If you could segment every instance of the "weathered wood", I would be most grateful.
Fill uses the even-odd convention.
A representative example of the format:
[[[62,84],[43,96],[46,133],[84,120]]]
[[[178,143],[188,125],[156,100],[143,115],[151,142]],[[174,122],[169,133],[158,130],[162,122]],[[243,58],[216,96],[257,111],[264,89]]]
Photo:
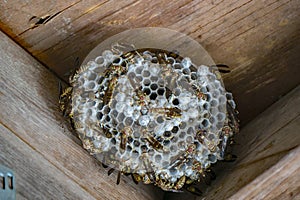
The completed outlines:
[[[9,129],[9,134],[14,134],[15,136],[8,135],[5,139],[10,141],[9,145],[4,147],[13,149],[20,144],[19,148],[25,150],[22,163],[31,158],[26,156],[29,147],[36,152],[37,158],[42,156],[41,163],[36,163],[36,169],[47,167],[43,170],[48,171],[44,176],[50,175],[41,181],[42,186],[35,189],[42,189],[43,181],[50,180],[48,188],[44,188],[44,192],[40,191],[36,194],[49,194],[48,198],[51,199],[50,192],[58,190],[58,186],[53,183],[53,174],[55,169],[66,178],[65,183],[71,182],[70,186],[59,185],[63,191],[66,187],[66,194],[76,197],[72,192],[67,193],[70,189],[78,187],[82,188],[77,195],[81,198],[83,194],[88,193],[86,198],[105,199],[162,199],[161,191],[153,189],[155,187],[147,186],[142,184],[136,185],[127,177],[122,177],[120,185],[116,186],[116,173],[108,177],[106,171],[75,141],[73,135],[61,126],[64,122],[58,109],[58,79],[50,72],[5,35],[0,32],[0,105],[1,110],[0,115],[0,120],[2,125]],[[20,190],[19,192],[24,198],[28,197],[27,190]],[[19,139],[10,140],[16,136],[23,141],[21,146]],[[62,178],[56,178],[55,180],[62,182]],[[38,158],[32,162],[39,162]],[[6,137],[7,131],[2,134]],[[40,184],[37,178],[35,183]],[[7,163],[12,166],[12,161]],[[9,154],[12,158],[15,154]],[[25,166],[21,168],[25,170]]]
[[[289,154],[294,154],[292,150],[300,146],[300,136],[299,132],[300,128],[300,86],[299,86],[272,106],[243,128],[237,138],[237,144],[233,151],[238,157],[238,160],[229,167],[225,168],[223,172],[219,172],[220,176],[212,187],[208,188],[208,194],[205,196],[209,199],[220,199],[229,197],[242,188],[247,185],[250,182],[256,179],[261,173],[272,174],[272,168],[269,173],[269,168],[276,164],[280,159]],[[290,168],[287,167],[282,173],[288,175]],[[291,168],[292,169],[299,168],[300,161]],[[300,187],[300,180],[293,187]],[[274,193],[273,198],[277,197],[278,193]],[[274,181],[276,181],[276,175],[274,175]],[[293,179],[292,174],[289,178]],[[262,180],[260,177],[258,180]]]
[[[202,44],[217,63],[224,63],[232,67],[233,71],[224,78],[226,86],[234,92],[239,106],[241,122],[244,124],[261,112],[293,88],[300,83],[298,76],[300,67],[300,59],[298,55],[300,51],[300,2],[296,0],[268,0],[264,1],[256,0],[244,0],[224,1],[220,0],[202,1],[192,1],[188,0],[174,1],[161,0],[157,1],[144,0],[140,1],[131,0],[100,1],[93,0],[85,1],[49,1],[41,3],[36,0],[27,1],[14,0],[0,2],[0,28],[12,37],[38,59],[64,78],[64,74],[74,67],[77,57],[81,62],[89,51],[100,42],[109,37],[124,30],[136,27],[152,26],[170,28],[187,34]]]
[[[275,165],[253,181],[243,188],[229,199],[265,199],[265,200],[277,198],[278,199],[299,199],[300,195],[300,146],[292,151]]]
[[[19,138],[17,138],[15,134],[1,124],[0,127],[0,151],[1,149],[0,158],[0,162],[14,171],[16,187],[16,198],[20,200],[20,196],[24,199],[79,199],[96,199],[76,183],[65,174],[54,166],[42,156]]]

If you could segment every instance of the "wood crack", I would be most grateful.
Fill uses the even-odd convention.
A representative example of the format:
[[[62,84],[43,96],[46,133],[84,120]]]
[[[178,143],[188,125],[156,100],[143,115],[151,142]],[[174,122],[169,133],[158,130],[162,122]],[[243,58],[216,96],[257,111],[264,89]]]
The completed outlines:
[[[59,11],[54,14],[50,15],[49,14],[41,17],[33,16],[29,19],[29,22],[34,22],[31,26],[31,27],[18,34],[16,37],[19,37],[27,32],[36,28],[40,26],[40,25],[44,25],[46,24],[63,12],[68,9],[72,7],[80,2],[81,2],[81,0],[79,1],[74,3],[63,9]]]

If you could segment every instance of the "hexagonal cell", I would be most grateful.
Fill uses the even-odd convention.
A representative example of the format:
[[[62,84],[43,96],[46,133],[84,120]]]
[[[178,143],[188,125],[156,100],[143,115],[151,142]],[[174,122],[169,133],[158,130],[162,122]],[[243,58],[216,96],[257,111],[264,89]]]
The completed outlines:
[[[156,82],[160,79],[156,76],[151,76],[150,79],[152,82]]]
[[[133,121],[132,117],[126,117],[125,120],[125,125],[127,126],[131,126],[133,122]]]
[[[180,69],[181,70],[183,68],[181,64],[177,63],[175,63],[174,65],[173,63],[173,68],[176,69]]]
[[[117,118],[118,122],[122,122],[125,118],[125,115],[123,113],[119,113]]]
[[[125,125],[121,122],[119,122],[116,128],[118,129],[116,130],[122,131],[124,129]]]
[[[150,95],[151,94],[151,90],[148,88],[144,88],[143,91],[146,95]]]
[[[142,75],[145,77],[149,77],[150,76],[150,72],[147,70],[143,70]]]
[[[179,96],[181,94],[181,90],[178,88],[176,88],[174,92],[174,93],[175,96]]]
[[[179,128],[181,129],[185,129],[185,128],[187,124],[184,122],[183,122],[179,124]]]
[[[190,75],[190,69],[188,68],[184,68],[183,70],[182,68],[182,73],[186,75]]]
[[[155,155],[155,159],[154,157],[155,162],[160,163],[162,159],[162,156],[159,154]]]
[[[218,103],[217,99],[213,99],[210,101],[210,105],[213,107],[215,107],[219,105],[219,101]]]
[[[143,67],[137,67],[135,70],[136,75],[137,74],[141,74],[143,69]]]
[[[207,119],[203,119],[201,123],[202,127],[204,128],[208,128],[210,124],[210,123]]]
[[[178,126],[174,126],[171,131],[173,133],[177,133],[179,129]]]
[[[105,61],[103,57],[102,56],[98,56],[97,58],[96,56],[95,62],[99,65],[105,64],[104,63]]]
[[[194,127],[189,127],[187,130],[187,134],[190,135],[194,135],[195,133]]]
[[[177,150],[177,146],[175,145],[171,145],[170,150],[172,152],[176,152]]]
[[[157,123],[161,124],[162,122],[163,124],[164,120],[162,116],[158,116],[156,119]]]
[[[169,131],[165,131],[163,135],[165,138],[168,138],[172,136],[172,133]]]
[[[185,138],[186,134],[186,132],[182,131],[181,131],[179,135],[180,140],[181,139]]]
[[[137,82],[142,82],[143,81],[143,77],[139,75],[137,75],[135,79]]]
[[[114,117],[115,119],[117,117],[119,113],[118,112],[117,110],[113,109],[110,113],[110,115]]]
[[[179,105],[179,101],[176,97],[172,102],[173,105],[178,106]]]
[[[155,100],[157,97],[158,96],[156,92],[152,92],[150,96],[151,101],[152,100]]]
[[[163,96],[164,92],[165,92],[164,88],[160,88],[157,90],[157,94]]]
[[[148,79],[144,79],[143,82],[144,87],[145,86],[149,86],[151,83],[152,82]]]
[[[137,75],[133,72],[129,72],[127,75],[128,78],[132,80],[134,80],[134,79],[136,76]]]
[[[164,87],[165,85],[165,83],[163,79],[159,79],[157,83],[159,87]]]
[[[154,83],[150,85],[150,89],[152,90],[156,90],[158,87],[159,86],[155,83]]]
[[[103,116],[103,113],[101,112],[97,112],[96,116],[98,120],[101,120]]]
[[[116,56],[112,62],[112,64],[116,66],[117,65],[121,65],[123,61],[123,58],[122,58],[118,56]]]

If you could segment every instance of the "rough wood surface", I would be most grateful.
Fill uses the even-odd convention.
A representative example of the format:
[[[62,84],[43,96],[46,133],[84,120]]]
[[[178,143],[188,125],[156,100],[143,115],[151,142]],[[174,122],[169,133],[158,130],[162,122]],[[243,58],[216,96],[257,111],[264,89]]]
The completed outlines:
[[[224,77],[226,86],[235,93],[240,113],[240,117],[243,124],[252,119],[285,94],[299,84],[300,60],[299,54],[300,50],[300,0],[235,0],[231,1],[227,0],[192,1],[188,0],[173,1],[165,0],[156,1],[148,0],[113,0],[59,1],[55,0],[42,2],[37,0],[22,1],[18,0],[2,0],[0,4],[0,28],[38,59],[52,69],[63,78],[64,74],[75,65],[77,57],[81,62],[89,51],[100,42],[109,37],[126,29],[149,26],[170,28],[187,34],[202,44],[217,63],[223,63],[232,67],[232,72]]]
[[[279,199],[300,199],[300,146],[292,151],[275,165],[253,181],[243,188],[233,196],[229,199],[262,199],[267,200],[276,198]]]
[[[11,131],[1,124],[0,127],[0,147],[1,151],[0,156],[0,163],[13,170],[16,178],[16,199],[43,199],[47,197],[53,199],[95,199],[92,195],[87,192],[65,174],[59,170],[48,161],[40,154],[33,149],[19,138]]]
[[[262,178],[255,179],[262,173],[269,174],[268,180],[272,174],[274,179],[274,184],[276,184],[277,178],[270,167],[276,164],[280,159],[289,154],[293,155],[300,150],[295,151],[294,149],[300,146],[300,136],[299,132],[300,128],[300,86],[299,86],[279,101],[274,104],[243,128],[237,138],[237,144],[233,150],[234,153],[238,156],[238,160],[229,167],[225,168],[220,177],[212,187],[210,188],[206,197],[209,199],[221,199],[229,197],[245,186],[251,188],[256,187],[255,184],[258,180],[262,180]],[[298,170],[300,166],[300,162],[295,162],[293,165],[286,164],[291,167],[282,168],[282,173],[287,175],[287,180],[291,179],[291,183],[295,178],[289,170]],[[298,181],[292,188],[300,188],[300,181]],[[272,198],[278,198],[279,193],[274,193]],[[276,165],[277,169],[281,165]],[[253,179],[255,183],[250,183]],[[252,194],[249,194],[249,199]],[[276,189],[275,185],[273,189]]]
[[[2,33],[0,31],[0,119],[1,125],[0,160],[1,164],[11,166],[17,173],[17,191],[20,196],[26,199],[33,199],[31,195],[36,195],[37,199],[114,199],[162,199],[161,190],[155,190],[153,187],[140,184],[136,185],[127,177],[122,177],[120,185],[116,186],[116,173],[109,177],[107,175],[107,170],[103,169],[77,142],[72,134],[62,127],[63,120],[58,110],[58,79],[48,70]],[[29,175],[33,175],[31,180]]]

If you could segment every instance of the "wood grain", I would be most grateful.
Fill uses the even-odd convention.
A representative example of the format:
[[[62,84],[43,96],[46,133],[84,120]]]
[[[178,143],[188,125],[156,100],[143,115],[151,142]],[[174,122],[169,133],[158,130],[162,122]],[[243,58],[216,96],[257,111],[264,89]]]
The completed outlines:
[[[238,155],[238,160],[219,173],[220,176],[212,187],[208,188],[208,194],[205,196],[209,199],[226,199],[233,195],[239,190],[244,187],[257,187],[251,181],[257,182],[256,178],[262,173],[271,174],[274,176],[274,184],[276,184],[277,177],[270,168],[274,165],[278,166],[280,165],[275,164],[285,156],[290,154],[293,155],[296,148],[300,146],[300,137],[299,133],[300,127],[300,86],[299,86],[279,101],[274,104],[243,128],[237,138],[237,144],[233,150],[234,154]],[[300,161],[292,166],[284,168],[283,174],[287,175],[287,181],[289,178],[293,182],[292,174],[289,175],[289,171],[299,167]],[[295,188],[300,187],[300,182],[291,187]],[[274,193],[272,197],[277,199],[278,193]],[[250,199],[252,194],[248,194]],[[262,180],[262,178],[258,178],[258,180]],[[257,198],[260,199],[258,194]],[[276,187],[273,188],[275,191]]]
[[[300,146],[288,154],[275,165],[239,191],[229,199],[261,199],[270,200],[275,198],[280,199],[299,199],[300,195]]]
[[[48,70],[33,58],[0,31],[0,106],[1,110],[0,115],[0,122],[7,130],[0,134],[6,137],[4,141],[8,140],[11,141],[3,148],[6,150],[19,148],[24,152],[24,157],[17,157],[14,159],[19,159],[24,158],[19,162],[31,162],[30,157],[25,155],[32,151],[36,152],[31,156],[37,155],[37,158],[42,157],[41,163],[36,163],[37,166],[31,170],[27,169],[29,174],[34,169],[44,168],[45,174],[40,183],[39,179],[35,179],[35,184],[41,184],[41,187],[37,187],[36,190],[41,190],[44,183],[49,181],[49,189],[45,188],[45,191],[36,191],[37,194],[45,195],[50,199],[60,199],[52,197],[50,193],[57,191],[59,186],[63,191],[66,187],[66,193],[57,193],[57,195],[68,195],[76,197],[74,193],[69,190],[80,187],[82,191],[78,191],[78,199],[88,192],[86,198],[105,199],[162,199],[161,191],[153,187],[141,184],[136,185],[127,177],[122,177],[120,185],[116,186],[116,173],[108,178],[107,173],[77,142],[72,134],[66,129],[62,128],[64,122],[58,109],[58,79]],[[22,190],[26,185],[20,188],[19,193],[26,199],[30,199],[26,190]],[[61,185],[64,177],[66,178],[65,183],[71,183],[70,187]],[[13,152],[3,152],[10,157],[17,156]],[[55,174],[63,174],[61,178],[55,178]],[[17,170],[25,170],[25,166],[14,169]],[[39,161],[41,159],[33,159],[32,164]],[[12,166],[13,161],[8,161],[7,165]],[[42,171],[37,173],[37,176],[42,175]],[[53,181],[58,181],[58,185],[54,184]],[[18,137],[19,139],[9,140]],[[30,180],[27,184],[31,184]]]
[[[300,2],[296,0],[235,0],[231,1],[221,0],[199,1],[183,0],[177,1],[123,0],[99,1],[93,0],[79,1],[49,1],[45,3],[35,0],[28,1],[12,0],[0,2],[0,28],[27,50],[40,61],[53,70],[61,77],[66,79],[64,74],[74,67],[77,57],[81,62],[90,50],[105,39],[124,30],[139,27],[165,27],[185,33],[202,44],[217,63],[223,63],[232,67],[232,72],[224,77],[225,83],[228,89],[232,90],[236,97],[242,123],[244,125],[300,83],[298,76],[300,69],[300,59],[298,55],[300,50]]]
[[[2,125],[0,125],[0,147],[1,151],[0,158],[0,163],[3,164],[13,170],[15,174],[16,184],[16,199],[46,199],[44,198],[53,199],[95,199],[94,197],[72,180],[65,174],[59,170],[48,161],[40,154],[38,153],[9,130]]]

